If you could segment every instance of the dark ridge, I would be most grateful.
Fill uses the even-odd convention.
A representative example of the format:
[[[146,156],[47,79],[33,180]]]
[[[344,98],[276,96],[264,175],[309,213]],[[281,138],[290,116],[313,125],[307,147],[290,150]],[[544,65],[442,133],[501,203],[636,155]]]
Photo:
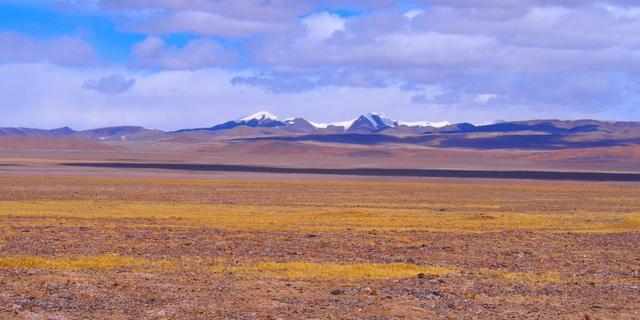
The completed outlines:
[[[508,132],[527,131],[525,130],[543,132],[554,134],[564,134],[580,132],[592,132],[597,131],[601,128],[597,125],[583,125],[570,128],[565,128],[557,127],[553,122],[543,122],[530,125],[528,124],[508,122],[479,126],[466,126],[457,128],[458,130],[448,131],[452,132]]]
[[[403,143],[401,142],[415,143],[433,140],[436,136],[430,137],[422,137],[422,136],[403,138],[390,135],[372,134],[365,134],[348,133],[344,134],[311,135],[293,136],[258,137],[250,138],[239,138],[234,140],[241,141],[258,141],[265,140],[288,141],[305,141],[326,142],[350,144],[373,145],[384,143]]]
[[[297,174],[349,175],[368,176],[428,177],[458,178],[518,179],[551,180],[600,181],[640,182],[640,174],[632,173],[577,172],[522,171],[496,171],[474,170],[448,170],[426,169],[393,169],[371,168],[330,169],[322,168],[292,168],[236,165],[210,164],[150,163],[63,163],[64,166],[83,167],[117,168],[132,169],[156,169],[204,171],[239,172],[266,173]]]
[[[257,128],[270,128],[285,127],[288,125],[285,123],[280,121],[268,119],[262,120],[252,119],[248,121],[230,121],[210,127],[204,128],[182,129],[173,132],[177,133],[199,131],[216,131],[223,130],[232,129],[236,127],[243,126]]]
[[[506,149],[549,150],[557,150],[567,148],[585,148],[619,146],[634,144],[640,144],[640,138],[613,140],[615,139],[606,139],[595,141],[566,141],[564,135],[547,134],[543,135],[505,135],[490,137],[469,138],[463,134],[451,134],[447,135],[431,134],[404,137],[379,134],[352,134],[307,135],[297,136],[285,136],[242,138],[233,139],[239,141],[283,141],[306,142],[304,141],[335,143],[363,145],[377,145],[389,143],[402,143],[424,145],[431,145],[438,139],[436,147],[445,148],[468,148],[481,150]]]

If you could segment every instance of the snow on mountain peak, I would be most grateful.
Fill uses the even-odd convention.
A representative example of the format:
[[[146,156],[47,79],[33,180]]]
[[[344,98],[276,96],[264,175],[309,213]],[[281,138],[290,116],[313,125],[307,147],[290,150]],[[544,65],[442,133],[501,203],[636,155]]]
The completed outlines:
[[[317,128],[324,129],[328,128],[329,126],[342,127],[346,129],[350,127],[357,119],[353,119],[353,120],[338,122],[326,123],[322,123],[309,121],[307,120],[311,125]]]
[[[431,127],[438,128],[450,125],[448,121],[433,122],[425,121],[414,121],[410,122],[397,120],[382,113],[374,112],[369,112],[371,113],[364,114],[353,120],[329,123],[323,123],[308,121],[314,128],[325,129],[329,127],[329,126],[342,127],[346,130],[352,126],[358,119],[363,118],[377,128],[395,128],[399,126],[418,127]],[[238,123],[254,121],[261,123],[267,120],[276,121],[280,121],[277,117],[271,113],[266,111],[261,111],[256,113],[239,119],[234,122]],[[285,124],[290,125],[295,122],[295,118],[289,118],[282,121]]]
[[[371,112],[363,116],[370,122],[370,123],[377,127],[381,126],[382,127],[394,127],[397,125],[398,121],[384,114],[375,112]]]
[[[439,128],[447,126],[452,124],[448,121],[432,122],[427,121],[409,122],[400,121],[399,120],[398,125],[402,125],[412,127],[428,127]]]
[[[274,120],[278,120],[278,118],[274,115],[267,111],[261,111],[254,114],[239,119],[239,121],[249,121],[254,120],[263,121],[267,119]]]

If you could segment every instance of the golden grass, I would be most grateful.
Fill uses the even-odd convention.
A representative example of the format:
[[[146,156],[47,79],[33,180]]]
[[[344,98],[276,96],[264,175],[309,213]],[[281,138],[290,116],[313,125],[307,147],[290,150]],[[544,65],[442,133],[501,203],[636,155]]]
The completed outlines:
[[[0,267],[9,268],[27,268],[48,269],[71,270],[102,270],[115,269],[124,267],[135,268],[160,267],[163,268],[171,266],[171,262],[164,260],[157,261],[131,257],[115,255],[99,255],[97,256],[67,256],[47,258],[35,256],[13,256],[0,258]]]
[[[520,283],[560,283],[564,282],[563,278],[562,278],[560,273],[556,272],[545,272],[541,273],[525,272],[512,272],[503,270],[481,269],[474,270],[479,273],[503,280],[511,282]]]
[[[462,211],[495,212],[501,211],[516,212],[572,210],[597,212],[611,209],[621,212],[636,212],[640,205],[640,189],[638,185],[582,184],[555,182],[522,183],[489,181],[480,183],[452,181],[430,183],[420,182],[400,183],[396,181],[374,182],[279,181],[264,181],[201,179],[114,178],[76,177],[0,177],[0,200],[20,200],[57,199],[61,200],[94,199],[121,201],[160,201],[186,203],[231,203],[241,205],[285,205],[291,207],[379,208],[397,209],[436,210],[441,208],[454,209]]]
[[[640,230],[640,216],[630,216],[624,218],[620,221],[614,224],[615,227],[623,229],[638,230]]]
[[[526,230],[542,232],[580,232],[601,233],[640,232],[640,213],[561,211],[552,213],[492,211],[482,207],[473,212],[453,210],[443,212],[436,210],[394,209],[377,208],[347,209],[336,207],[309,208],[303,207],[175,203],[152,201],[129,202],[108,200],[102,201],[76,200],[39,200],[35,201],[0,201],[0,220],[15,217],[33,217],[26,224],[40,225],[44,224],[63,225],[75,224],[84,225],[92,221],[101,226],[120,223],[132,226],[141,225],[150,226],[154,225],[253,231],[307,231],[322,232],[351,230],[358,231],[423,231],[446,232],[491,232],[509,230]]]
[[[373,263],[340,264],[334,263],[316,263],[301,261],[297,262],[261,262],[253,264],[239,265],[223,265],[219,264],[207,270],[218,273],[229,272],[236,275],[264,278],[318,280],[344,280],[348,281],[369,280],[382,280],[412,278],[421,273],[426,275],[465,274],[464,268],[450,267],[429,266],[401,263],[391,263],[387,264]],[[472,270],[471,274],[478,274],[509,282],[526,284],[543,283],[554,283],[575,282],[575,279],[564,279],[560,273],[555,271],[538,273],[528,272],[514,272],[510,271],[480,268]],[[592,282],[582,278],[581,282]]]
[[[110,270],[124,268],[131,270],[143,270],[157,272],[186,272],[204,275],[208,272],[219,274],[230,273],[239,276],[245,276],[269,279],[293,279],[322,281],[333,280],[355,281],[370,280],[390,280],[417,277],[418,274],[442,276],[446,274],[466,276],[471,275],[481,275],[508,282],[525,284],[568,283],[586,283],[636,285],[640,283],[632,279],[599,279],[564,277],[560,272],[550,271],[538,273],[528,272],[516,272],[483,268],[473,269],[469,272],[463,268],[431,266],[401,263],[349,263],[345,264],[335,263],[318,263],[301,261],[293,262],[271,262],[267,261],[237,265],[229,265],[226,258],[215,258],[215,265],[211,266],[211,261],[191,257],[175,260],[155,260],[108,254],[93,256],[65,256],[45,257],[21,255],[0,258],[0,268],[18,269],[23,268],[60,270],[64,271],[75,270]]]
[[[245,275],[272,278],[315,279],[325,280],[330,279],[340,279],[353,281],[357,280],[372,279],[395,279],[415,277],[421,273],[428,275],[441,275],[455,272],[455,270],[447,268],[423,266],[411,264],[397,263],[383,264],[369,263],[347,264],[323,263],[299,262],[285,262],[281,263],[273,262],[262,262],[252,265],[230,266],[218,266],[211,268],[212,271],[219,272],[229,272],[240,275]]]

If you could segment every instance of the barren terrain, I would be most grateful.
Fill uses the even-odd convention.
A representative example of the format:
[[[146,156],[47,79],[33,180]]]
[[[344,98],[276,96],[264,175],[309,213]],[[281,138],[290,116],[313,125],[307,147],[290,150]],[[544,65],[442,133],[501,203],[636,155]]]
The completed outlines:
[[[0,164],[11,164],[25,166],[44,163],[53,164],[76,162],[143,162],[260,166],[292,168],[345,168],[432,169],[467,170],[567,171],[613,172],[624,173],[640,173],[640,153],[638,145],[615,147],[545,150],[500,149],[490,150],[443,148],[405,144],[383,144],[374,146],[334,143],[283,141],[178,141],[174,139],[167,141],[102,141],[62,138],[0,137]],[[48,168],[55,171],[61,168]]]
[[[19,173],[15,167],[0,177],[0,318],[47,319],[200,319],[223,318],[254,319],[297,318],[482,318],[563,318],[638,319],[640,312],[640,185],[629,183],[584,183],[483,180],[373,179],[361,181],[345,177],[321,180],[309,178],[268,179],[256,174],[233,179],[203,175],[171,175],[152,171],[136,176],[114,169],[85,173],[62,171],[53,176]]]

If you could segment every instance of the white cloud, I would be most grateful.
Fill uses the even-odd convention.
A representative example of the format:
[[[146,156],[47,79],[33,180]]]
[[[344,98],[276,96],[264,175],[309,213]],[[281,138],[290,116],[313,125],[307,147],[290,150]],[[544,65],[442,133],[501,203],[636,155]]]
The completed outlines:
[[[605,7],[607,11],[608,11],[615,17],[619,19],[636,19],[640,18],[640,7],[627,7],[607,5]]]
[[[64,65],[92,65],[96,63],[98,59],[94,48],[86,42],[77,38],[65,36],[53,39],[46,45],[49,50],[48,54],[49,56],[49,61]]]
[[[357,88],[333,87],[316,89],[302,93],[273,95],[258,88],[231,85],[230,79],[237,76],[249,76],[248,72],[235,72],[212,69],[193,71],[163,71],[155,73],[133,73],[121,69],[77,70],[47,64],[0,64],[0,95],[5,97],[0,109],[5,116],[0,119],[0,126],[26,126],[51,128],[69,125],[76,129],[82,129],[118,125],[141,125],[152,128],[173,129],[207,126],[265,109],[283,118],[301,116],[320,122],[329,122],[345,120],[373,110],[393,115],[401,119],[465,121],[472,119],[489,121],[515,113],[507,113],[500,109],[478,110],[462,114],[456,107],[425,104],[418,108],[408,101],[412,94],[397,87]],[[85,80],[99,78],[106,74],[120,74],[126,79],[136,78],[136,83],[125,95],[97,95],[80,87]],[[516,108],[519,117],[533,115]]]
[[[62,65],[77,66],[88,66],[96,64],[98,61],[97,55],[94,49],[90,44],[83,40],[78,38],[67,36],[58,37],[42,40],[31,37],[27,35],[15,32],[0,31],[0,62],[37,62],[46,61]]]
[[[244,37],[259,34],[281,31],[285,29],[299,16],[312,8],[312,1],[306,0],[280,0],[274,1],[252,0],[220,0],[214,1],[198,0],[194,1],[170,0],[103,0],[98,3],[99,7],[122,14],[123,25],[125,29],[154,35],[180,33],[191,33],[208,36]]]
[[[627,90],[629,78],[640,71],[640,19],[620,18],[621,13],[615,14],[597,2],[567,3],[532,1],[516,6],[500,2],[458,2],[433,6],[410,13],[388,10],[377,11],[344,19],[340,24],[329,23],[330,14],[316,14],[313,26],[320,30],[315,37],[309,37],[309,20],[302,20],[297,27],[284,34],[268,35],[252,48],[255,59],[271,70],[271,83],[300,85],[287,79],[316,79],[315,86],[358,86],[356,81],[342,81],[347,77],[326,77],[338,70],[347,70],[350,79],[363,79],[388,86],[403,83],[441,86],[448,91],[433,101],[418,94],[413,101],[449,103],[466,101],[477,104],[525,104],[532,108],[565,107],[583,111],[600,112],[605,108],[627,109],[639,98],[635,91]],[[484,102],[475,100],[488,92],[498,95]],[[547,90],[547,86],[562,88],[563,92]],[[627,17],[635,11],[624,11]],[[487,8],[478,10],[484,4]]]
[[[0,32],[0,61],[24,62],[27,61],[36,61],[42,59],[41,52],[41,45],[37,40],[22,34],[14,32]]]
[[[307,31],[306,37],[311,40],[316,41],[324,40],[331,37],[336,31],[344,30],[346,19],[334,14],[326,12],[315,14],[306,17],[302,19],[302,23],[305,27]]]
[[[317,112],[315,98],[326,102],[326,96],[339,94],[346,102],[340,107],[336,101],[334,113],[365,109],[397,114],[393,108],[404,108],[399,116],[435,111],[448,115],[444,119],[455,121],[458,113],[490,122],[494,113],[501,118],[543,115],[557,117],[590,113],[628,115],[640,99],[637,77],[640,71],[640,6],[633,0],[431,0],[421,9],[407,10],[395,0],[355,1],[329,0],[321,3],[309,0],[214,0],[68,0],[70,8],[81,4],[113,20],[121,31],[143,33],[147,38],[131,47],[130,70],[95,70],[99,64],[95,50],[83,38],[66,36],[43,39],[13,32],[0,32],[0,62],[7,64],[37,62],[73,66],[65,72],[50,65],[32,76],[74,78],[49,87],[53,92],[39,92],[19,95],[25,100],[13,99],[11,103],[29,108],[27,101],[36,106],[84,103],[95,106],[95,114],[111,113],[102,109],[107,103],[128,106],[132,117],[144,106],[160,105],[161,113],[173,114],[168,105],[186,105],[200,115],[208,114],[212,102],[243,109],[242,114],[254,111],[252,104],[269,109],[265,102],[284,111],[297,108]],[[118,73],[125,80],[136,78],[136,83],[124,95],[100,95],[79,88],[86,79],[96,79],[96,87],[102,77]],[[340,16],[329,9],[346,7],[361,9],[359,15]],[[190,41],[180,46],[171,45],[170,35],[178,34],[181,40],[185,33]],[[499,108],[510,110],[508,115],[500,115]],[[427,92],[426,87],[437,87],[438,92]],[[228,66],[244,70],[232,72]],[[5,81],[8,87],[14,87],[11,81]],[[76,66],[90,66],[89,71]]]
[[[94,90],[103,94],[120,94],[124,93],[128,91],[134,86],[136,81],[133,78],[129,79],[120,74],[112,74],[114,75],[104,76],[96,80],[91,79],[86,81],[83,85],[83,89]]]
[[[98,0],[98,5],[106,9],[130,11],[140,10],[147,11],[151,10],[160,11],[181,11],[185,10],[190,11],[197,11],[221,14],[240,19],[271,20],[281,20],[287,18],[295,17],[302,13],[307,11],[313,7],[314,1],[304,0],[277,0],[273,1],[255,0],[216,0],[212,1],[208,0]]]
[[[497,97],[497,95],[495,94],[478,94],[474,99],[475,102],[483,103],[483,104],[488,102],[493,99]]]
[[[144,40],[136,44],[133,49],[133,54],[138,66],[146,68],[154,68],[174,70],[187,69],[197,69],[226,66],[234,62],[236,58],[235,52],[226,49],[216,41],[205,39],[197,39],[189,41],[185,46],[179,48],[167,46],[163,39],[158,37],[148,37]]]
[[[438,5],[456,7],[469,7],[478,8],[493,7],[516,8],[535,6],[562,6],[566,7],[587,6],[596,4],[607,3],[627,5],[634,5],[638,3],[634,0],[419,0],[422,2],[434,5]]]
[[[284,29],[288,26],[284,23],[272,22],[267,22],[251,20],[235,19],[216,13],[212,13],[197,11],[179,11],[152,15],[147,19],[130,21],[125,28],[130,30],[152,34],[190,33],[207,36],[216,36],[239,37],[255,34],[279,31]]]
[[[403,14],[405,18],[410,19],[410,20],[424,13],[424,10],[420,9],[415,9],[407,11]]]

